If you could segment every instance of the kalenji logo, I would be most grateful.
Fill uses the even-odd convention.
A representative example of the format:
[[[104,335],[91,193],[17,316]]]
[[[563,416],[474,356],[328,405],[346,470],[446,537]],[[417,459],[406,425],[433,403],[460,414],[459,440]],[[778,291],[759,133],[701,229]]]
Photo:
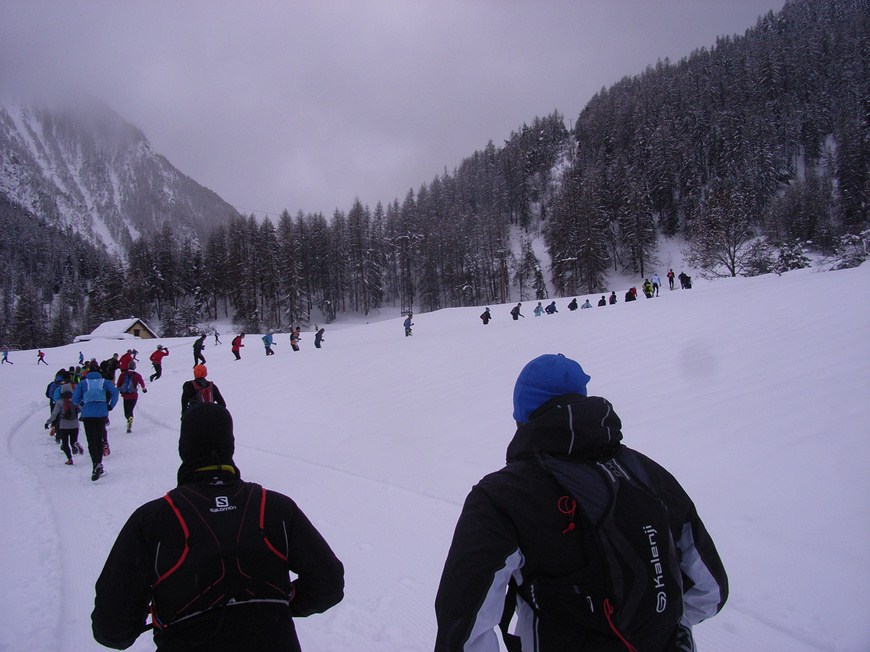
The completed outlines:
[[[657,531],[650,525],[643,527],[643,532],[647,535],[650,547],[650,563],[652,567],[652,581],[656,589],[664,589],[663,571],[657,543]],[[657,595],[657,600],[656,611],[661,614],[667,607],[667,595],[664,590],[660,590]]]
[[[210,509],[211,512],[221,512],[226,511],[233,510],[237,509],[237,507],[230,505],[228,496],[217,496],[215,499],[215,507]]]

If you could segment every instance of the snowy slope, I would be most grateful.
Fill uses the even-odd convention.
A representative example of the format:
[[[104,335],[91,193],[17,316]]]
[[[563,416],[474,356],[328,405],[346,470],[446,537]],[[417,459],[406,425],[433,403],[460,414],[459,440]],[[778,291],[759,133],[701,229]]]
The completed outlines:
[[[295,497],[347,566],[347,598],[333,610],[297,623],[303,646],[309,651],[406,652],[432,649],[435,630],[433,600],[454,525],[468,488],[484,474],[501,466],[512,431],[511,396],[514,380],[525,362],[543,352],[562,352],[579,360],[591,375],[590,392],[610,398],[624,423],[625,442],[663,462],[688,489],[719,548],[731,580],[731,597],[722,614],[695,629],[700,648],[706,651],[865,651],[870,649],[870,545],[870,498],[867,381],[870,376],[870,306],[863,300],[870,278],[870,264],[857,269],[826,273],[803,270],[784,275],[722,281],[635,302],[616,306],[569,313],[562,298],[556,315],[511,322],[507,306],[492,306],[495,321],[483,328],[475,307],[415,315],[414,337],[403,338],[400,317],[376,323],[328,326],[323,350],[313,349],[313,333],[306,334],[299,353],[289,350],[288,335],[278,335],[276,355],[266,359],[259,338],[248,335],[242,361],[234,363],[227,344],[205,349],[211,376],[227,398],[236,423],[237,462],[245,476]],[[46,351],[51,367],[35,367],[35,352],[12,352],[13,366],[0,367],[6,449],[0,463],[4,483],[0,613],[0,650],[84,651],[101,649],[89,636],[94,582],[117,532],[136,505],[165,493],[175,483],[180,386],[190,375],[192,338],[163,341],[171,350],[163,375],[139,401],[134,434],[124,434],[119,412],[109,432],[114,451],[106,460],[107,476],[92,484],[86,460],[71,468],[41,426],[48,413],[43,391],[57,367],[75,363],[79,348],[72,345]],[[82,344],[85,356],[104,358],[126,345],[114,342]],[[132,649],[154,649],[147,634]],[[143,370],[152,347],[139,346]]]

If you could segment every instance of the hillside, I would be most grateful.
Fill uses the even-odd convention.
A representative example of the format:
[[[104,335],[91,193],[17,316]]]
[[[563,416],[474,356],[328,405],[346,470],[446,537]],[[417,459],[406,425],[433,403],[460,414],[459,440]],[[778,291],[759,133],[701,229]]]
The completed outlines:
[[[214,225],[224,223],[237,211],[212,191],[201,186],[178,170],[152,148],[144,134],[100,102],[92,100],[49,108],[0,105],[0,194],[53,227],[72,230],[115,253],[124,254],[134,239],[141,236],[155,237],[168,221],[179,234],[195,234],[203,241]]]
[[[244,476],[294,497],[346,564],[346,598],[330,612],[296,622],[304,649],[321,651],[401,652],[430,650],[435,637],[433,598],[459,510],[471,484],[501,464],[515,425],[511,422],[511,389],[522,365],[540,353],[561,352],[579,360],[592,378],[588,391],[609,398],[623,421],[625,442],[665,464],[688,490],[717,545],[730,577],[731,596],[722,613],[694,630],[699,648],[709,652],[829,651],[864,652],[870,644],[870,600],[864,586],[870,569],[866,427],[870,420],[865,383],[870,374],[870,306],[861,298],[870,280],[870,265],[824,274],[810,270],[697,284],[691,291],[663,291],[661,298],[572,313],[558,300],[559,314],[511,322],[507,305],[491,305],[495,321],[483,328],[478,305],[415,315],[414,337],[404,338],[399,317],[371,324],[328,325],[323,349],[313,349],[311,332],[304,334],[301,352],[291,353],[285,333],[277,336],[276,356],[265,358],[259,338],[250,334],[240,362],[234,362],[226,344],[205,348],[210,375],[226,397],[236,424],[236,461]],[[89,637],[93,584],[117,532],[136,505],[163,494],[175,482],[180,385],[190,376],[192,338],[162,340],[171,350],[163,375],[140,399],[133,435],[123,434],[119,419],[109,428],[113,454],[106,460],[107,476],[92,484],[85,462],[69,468],[41,426],[48,413],[43,391],[55,369],[76,362],[79,348],[71,345],[46,350],[50,367],[35,367],[35,351],[13,351],[14,366],[0,367],[0,393],[11,410],[0,433],[7,452],[0,460],[6,487],[0,511],[3,556],[0,567],[5,589],[0,600],[0,648],[82,652],[101,649]],[[101,360],[125,345],[117,342],[91,342],[82,351]],[[131,650],[154,649],[145,634]],[[143,362],[153,346],[138,346]]]

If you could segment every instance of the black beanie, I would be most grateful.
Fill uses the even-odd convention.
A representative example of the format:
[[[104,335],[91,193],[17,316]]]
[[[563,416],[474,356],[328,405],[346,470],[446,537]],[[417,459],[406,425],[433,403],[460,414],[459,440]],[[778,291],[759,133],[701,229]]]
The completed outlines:
[[[179,442],[179,454],[183,462],[196,462],[233,465],[234,444],[233,423],[231,415],[227,409],[215,403],[196,404],[185,412],[182,418]]]

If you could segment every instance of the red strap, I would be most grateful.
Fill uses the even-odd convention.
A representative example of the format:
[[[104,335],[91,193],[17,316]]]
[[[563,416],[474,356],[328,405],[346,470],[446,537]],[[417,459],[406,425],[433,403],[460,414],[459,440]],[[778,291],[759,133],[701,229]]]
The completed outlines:
[[[265,519],[264,518],[266,498],[266,492],[265,488],[261,487],[261,502],[259,514],[259,527],[263,535],[263,539],[268,548],[276,555],[285,562],[288,561],[287,556],[276,549],[265,534],[264,523]]]
[[[183,530],[185,541],[184,549],[181,555],[174,565],[165,573],[159,576],[157,580],[152,587],[152,589],[164,580],[170,575],[178,569],[185,559],[189,551],[189,530],[180,512],[167,493],[164,497],[176,515]]]
[[[608,597],[604,599],[604,612],[609,625],[614,633],[623,644],[629,652],[638,652],[636,648],[629,643],[619,631],[614,622],[612,621],[611,616],[614,611],[614,609]]]

